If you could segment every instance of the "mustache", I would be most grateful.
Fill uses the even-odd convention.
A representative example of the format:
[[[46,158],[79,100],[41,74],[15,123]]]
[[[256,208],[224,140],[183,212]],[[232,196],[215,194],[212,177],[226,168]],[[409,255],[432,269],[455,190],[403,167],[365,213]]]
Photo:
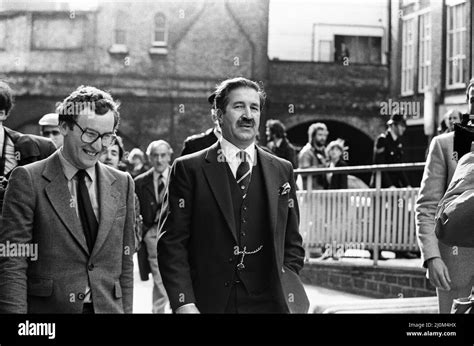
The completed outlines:
[[[255,126],[255,120],[251,118],[252,119],[245,118],[241,118],[237,121],[237,125],[239,126],[246,125]]]

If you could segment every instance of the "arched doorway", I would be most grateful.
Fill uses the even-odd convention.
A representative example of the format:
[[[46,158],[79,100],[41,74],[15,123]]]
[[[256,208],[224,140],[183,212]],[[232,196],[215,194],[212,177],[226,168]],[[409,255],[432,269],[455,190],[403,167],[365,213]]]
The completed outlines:
[[[314,121],[315,120],[301,123],[287,129],[287,136],[291,143],[300,148],[306,144],[308,140],[308,134],[307,132],[310,125],[316,122],[324,122],[328,128],[329,134],[327,143],[338,138],[345,139],[345,145],[349,147],[348,151],[347,160],[348,164],[352,166],[361,165],[372,164],[373,150],[374,141],[366,134],[360,130],[346,123],[332,120],[322,120]],[[370,173],[366,173],[362,174],[354,174],[363,180],[368,184],[370,181]]]

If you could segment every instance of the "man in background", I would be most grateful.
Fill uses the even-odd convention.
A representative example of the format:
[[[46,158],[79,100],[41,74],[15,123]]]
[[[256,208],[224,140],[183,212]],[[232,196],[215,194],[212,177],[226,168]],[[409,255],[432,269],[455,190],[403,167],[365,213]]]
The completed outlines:
[[[141,208],[140,212],[143,218],[143,238],[142,245],[138,252],[138,262],[140,271],[141,279],[147,281],[151,271],[154,280],[152,300],[153,302],[152,313],[164,313],[166,305],[168,300],[158,266],[157,249],[157,244],[159,236],[158,225],[162,214],[166,209],[164,204],[166,188],[170,171],[170,164],[173,151],[169,143],[163,140],[160,140],[150,143],[146,151],[149,161],[152,166],[151,169],[135,178],[136,192]]]
[[[63,144],[63,137],[60,131],[59,124],[59,115],[56,113],[48,113],[43,116],[39,121],[40,129],[41,136],[51,139],[55,144],[56,148],[60,148]]]
[[[290,162],[295,170],[297,167],[297,159],[296,150],[293,146],[288,140],[286,136],[286,131],[284,126],[282,122],[278,120],[270,119],[266,123],[267,148],[270,149],[273,154]]]
[[[308,143],[303,147],[298,156],[298,168],[326,168],[328,165],[328,160],[326,154],[326,150],[325,146],[329,133],[325,124],[319,122],[311,125],[308,130]],[[313,176],[312,185],[312,190],[318,190],[325,189],[329,186],[325,174],[321,174]],[[307,179],[303,178],[303,189],[307,189]]]
[[[18,166],[22,166],[48,157],[56,150],[54,143],[47,139],[38,136],[23,134],[10,129],[2,124],[7,120],[14,105],[14,99],[12,90],[7,83],[0,81],[0,216],[2,209],[4,194],[8,184],[9,177],[14,169]]]
[[[388,129],[377,137],[374,145],[373,164],[391,164],[404,163],[404,155],[402,138],[406,130],[406,117],[398,113],[392,115],[387,123]],[[394,171],[390,172],[386,171],[382,172],[381,188],[400,188],[410,186],[405,172],[402,170],[400,171]],[[373,173],[371,181],[371,187],[375,187],[375,173]]]
[[[213,144],[216,143],[221,136],[221,131],[213,110],[212,111],[212,118],[214,125],[214,127],[207,130],[203,133],[190,136],[184,141],[183,148],[181,156],[193,153],[209,147]],[[215,96],[216,95],[212,94],[208,98],[208,102],[213,106]]]

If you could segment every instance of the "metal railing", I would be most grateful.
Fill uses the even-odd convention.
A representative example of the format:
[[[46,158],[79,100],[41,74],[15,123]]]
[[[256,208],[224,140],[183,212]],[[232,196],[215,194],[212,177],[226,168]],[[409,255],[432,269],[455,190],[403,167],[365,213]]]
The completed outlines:
[[[417,249],[415,226],[415,204],[419,188],[415,187],[399,188],[381,188],[381,177],[383,171],[406,171],[419,170],[424,168],[425,163],[408,163],[404,164],[356,166],[349,167],[302,169],[295,170],[295,174],[301,175],[305,181],[304,190],[299,190],[297,194],[300,210],[300,230],[302,234],[307,258],[309,258],[309,251],[311,247],[329,246],[331,250],[364,249],[373,250],[374,265],[377,265],[379,250],[401,250],[412,251]],[[362,173],[375,171],[375,188],[334,190],[312,190],[313,179],[304,179],[319,174]]]

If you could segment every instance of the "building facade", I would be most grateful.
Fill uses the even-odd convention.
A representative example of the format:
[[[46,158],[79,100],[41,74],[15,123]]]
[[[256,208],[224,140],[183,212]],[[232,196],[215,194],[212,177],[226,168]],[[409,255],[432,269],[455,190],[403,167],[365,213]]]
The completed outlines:
[[[101,1],[84,6],[78,2],[50,2],[40,1],[26,2],[6,1],[0,2],[0,78],[7,80],[15,91],[17,104],[5,125],[30,133],[38,133],[37,121],[43,114],[55,111],[55,105],[79,85],[91,85],[108,90],[121,102],[121,132],[127,147],[138,146],[144,149],[151,140],[166,139],[178,152],[186,136],[203,131],[212,126],[207,97],[218,81],[235,76],[243,76],[266,83],[268,71],[267,45],[269,1],[251,0],[157,1],[145,0],[136,2],[126,1],[115,2]]]
[[[473,13],[474,0],[392,0],[392,35],[391,74],[390,93],[391,97],[407,104],[416,104],[421,110],[421,116],[408,112],[409,135],[411,134],[413,150],[411,154],[414,161],[424,161],[424,156],[429,143],[432,137],[437,134],[437,129],[445,113],[450,110],[455,109],[464,113],[467,109],[465,89],[469,81],[474,75],[472,60],[474,49],[472,41],[473,35]]]

